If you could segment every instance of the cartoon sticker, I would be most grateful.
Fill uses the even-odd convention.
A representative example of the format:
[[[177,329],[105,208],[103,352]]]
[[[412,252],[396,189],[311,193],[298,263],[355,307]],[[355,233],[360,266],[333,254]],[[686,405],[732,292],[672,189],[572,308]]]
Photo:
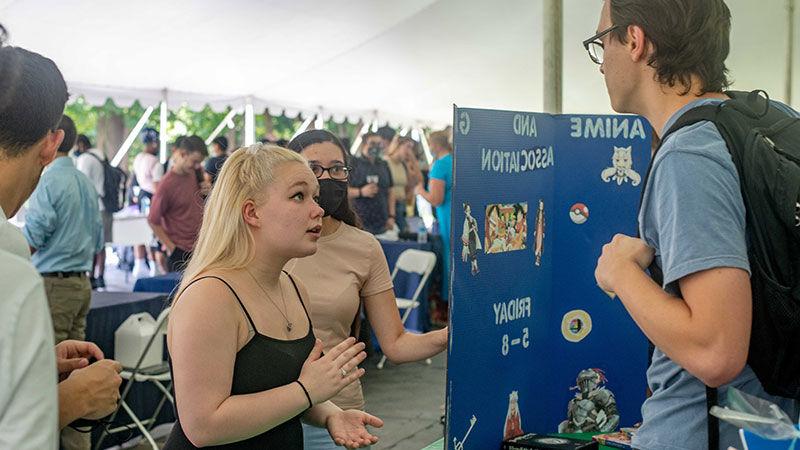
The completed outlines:
[[[461,240],[463,246],[461,256],[463,262],[469,261],[472,275],[476,275],[479,271],[477,260],[477,251],[482,249],[480,236],[479,236],[477,220],[471,214],[471,207],[467,202],[462,204],[465,214],[465,218],[462,231]]]
[[[574,223],[579,225],[584,223],[588,220],[589,216],[589,209],[585,204],[581,203],[576,203],[571,206],[569,213],[570,218]]]
[[[517,203],[513,204],[491,204],[486,207],[485,233],[485,253],[499,253],[525,249],[527,242],[527,223],[528,207],[527,203]]]
[[[631,181],[632,186],[636,186],[640,184],[641,176],[632,168],[633,162],[631,155],[632,147],[621,147],[613,146],[614,151],[612,158],[612,167],[604,169],[601,173],[601,179],[607,183],[614,180],[619,186],[626,182]]]
[[[562,335],[567,341],[577,343],[584,339],[592,331],[592,319],[586,311],[578,309],[567,312],[563,317],[561,327]]]
[[[545,230],[545,223],[544,202],[540,198],[537,210],[535,232],[535,245],[534,249],[535,263],[536,266],[540,266],[543,253],[543,249]]]
[[[503,440],[511,439],[520,436],[524,434],[522,426],[518,403],[518,391],[512,391],[509,395],[509,402],[505,424],[504,429],[504,435]]]
[[[571,387],[570,390],[578,390],[574,397],[569,402],[567,408],[567,419],[559,423],[558,433],[579,433],[598,432],[605,433],[615,430],[619,423],[619,413],[613,392],[603,386],[607,381],[603,370],[596,368],[588,368],[579,373],[576,380],[576,386]]]
[[[478,419],[473,414],[470,420],[470,425],[464,437],[460,441],[455,437],[453,438],[454,450],[463,450],[465,442],[466,442],[468,437],[476,423]]]

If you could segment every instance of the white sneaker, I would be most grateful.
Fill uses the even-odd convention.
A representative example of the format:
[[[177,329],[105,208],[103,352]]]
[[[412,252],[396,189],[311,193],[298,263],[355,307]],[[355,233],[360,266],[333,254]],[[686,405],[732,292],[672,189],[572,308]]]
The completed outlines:
[[[165,273],[162,269],[158,263],[154,262],[150,268],[150,276],[153,277],[158,276],[166,274]]]
[[[138,261],[136,261],[133,268],[132,275],[135,279],[141,278],[145,278],[150,276],[149,269],[146,263],[144,264]]]

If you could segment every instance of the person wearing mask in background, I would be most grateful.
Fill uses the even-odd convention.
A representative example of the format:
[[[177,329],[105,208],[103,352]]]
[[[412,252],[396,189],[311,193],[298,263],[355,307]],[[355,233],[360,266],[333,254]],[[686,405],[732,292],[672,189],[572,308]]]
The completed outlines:
[[[144,128],[140,133],[140,138],[144,146],[143,151],[135,156],[133,163],[133,170],[135,179],[138,186],[137,202],[140,212],[147,214],[154,194],[164,174],[164,166],[160,163],[158,154],[160,142],[160,135],[154,128]],[[136,278],[163,274],[163,270],[153,251],[144,245],[139,245],[135,247],[135,260],[132,275]],[[148,268],[148,258],[152,265]]]
[[[362,222],[364,229],[373,234],[380,234],[392,229],[395,225],[396,214],[394,196],[391,189],[393,182],[389,167],[382,157],[383,151],[383,138],[376,133],[368,132],[363,135],[359,157],[353,159],[349,183],[348,196],[353,199],[353,205]]]
[[[429,140],[430,149],[436,157],[429,174],[428,190],[426,190],[422,183],[418,184],[415,192],[435,207],[439,230],[443,245],[443,266],[442,291],[446,297],[449,290],[450,251],[451,246],[450,239],[451,205],[451,191],[453,183],[453,171],[452,148],[450,141],[450,133],[444,130],[431,133]]]
[[[42,279],[30,261],[30,254],[25,237],[6,217],[13,217],[35,189],[44,167],[51,162],[64,137],[64,131],[58,128],[68,96],[65,81],[53,61],[35,53],[16,47],[3,46],[6,34],[0,25],[0,237],[0,289],[3,293],[0,303],[0,353],[4,361],[0,369],[0,449],[57,449],[59,430],[80,417],[96,419],[108,415],[116,408],[121,380],[118,374],[121,368],[118,362],[103,359],[103,354],[96,345],[86,342],[67,340],[53,347],[53,329]],[[89,357],[100,360],[89,366]]]
[[[188,260],[194,247],[203,217],[203,209],[202,188],[197,176],[197,171],[202,169],[202,162],[208,154],[204,141],[198,136],[189,136],[181,139],[171,159],[172,163],[169,170],[160,183],[152,201],[148,217],[150,225],[167,255],[167,267],[170,272],[181,271]]]
[[[387,262],[381,246],[374,236],[359,229],[357,218],[347,198],[349,154],[339,140],[330,132],[323,130],[313,130],[302,133],[289,142],[288,147],[306,157],[320,185],[319,204],[325,210],[316,254],[291,260],[285,267],[288,272],[302,281],[307,286],[311,318],[315,334],[324,342],[326,354],[339,342],[354,334],[359,325],[359,312],[362,304],[384,354],[395,364],[426,359],[444,350],[447,342],[447,328],[420,335],[405,331],[396,304],[393,286]],[[359,410],[364,408],[364,399],[360,382],[356,381],[331,399],[333,403],[344,410]],[[335,444],[325,431],[311,427],[304,427],[305,450],[334,449]]]
[[[223,136],[218,136],[212,140],[211,147],[211,156],[206,162],[204,166],[204,181],[209,185],[213,185],[227,157],[228,145],[228,140]]]
[[[97,199],[103,226],[103,234],[105,242],[113,242],[113,214],[105,210],[102,198],[105,193],[105,178],[103,162],[107,159],[102,150],[92,147],[91,143],[85,135],[80,135],[84,138],[80,140],[79,149],[83,148],[75,163],[76,168],[87,176],[94,186],[97,194]],[[93,289],[98,288],[105,288],[104,271],[105,273],[105,246],[98,251],[94,258],[93,268],[90,275],[90,282]]]

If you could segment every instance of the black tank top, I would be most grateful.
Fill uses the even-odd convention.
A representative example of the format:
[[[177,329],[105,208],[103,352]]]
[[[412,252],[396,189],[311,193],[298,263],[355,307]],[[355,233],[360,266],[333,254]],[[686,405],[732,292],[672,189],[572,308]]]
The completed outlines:
[[[192,283],[207,278],[214,278],[225,284],[232,292],[241,306],[256,335],[236,353],[232,383],[231,396],[261,392],[291,383],[298,379],[303,364],[314,346],[315,340],[307,310],[295,282],[289,274],[285,272],[290,279],[305,311],[309,324],[309,332],[305,337],[293,340],[279,340],[259,333],[251,317],[236,293],[230,285],[219,277],[209,276],[196,279]],[[299,415],[261,434],[242,441],[218,446],[204,447],[214,449],[242,449],[303,450],[303,434]],[[170,450],[197,449],[186,436],[181,426],[177,411],[177,403],[180,399],[176,398],[176,421],[163,449]]]

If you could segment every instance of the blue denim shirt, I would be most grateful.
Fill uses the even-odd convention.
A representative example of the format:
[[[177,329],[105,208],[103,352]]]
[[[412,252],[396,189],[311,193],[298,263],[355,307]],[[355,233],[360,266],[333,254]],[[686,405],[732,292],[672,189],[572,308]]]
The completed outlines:
[[[82,173],[78,171],[69,157],[58,157],[45,170],[38,185],[29,200],[23,232],[27,241],[36,251],[32,256],[32,262],[40,273],[63,271],[90,271],[93,265],[93,256],[102,249],[104,244],[102,222],[98,206],[97,192],[89,179]]]

